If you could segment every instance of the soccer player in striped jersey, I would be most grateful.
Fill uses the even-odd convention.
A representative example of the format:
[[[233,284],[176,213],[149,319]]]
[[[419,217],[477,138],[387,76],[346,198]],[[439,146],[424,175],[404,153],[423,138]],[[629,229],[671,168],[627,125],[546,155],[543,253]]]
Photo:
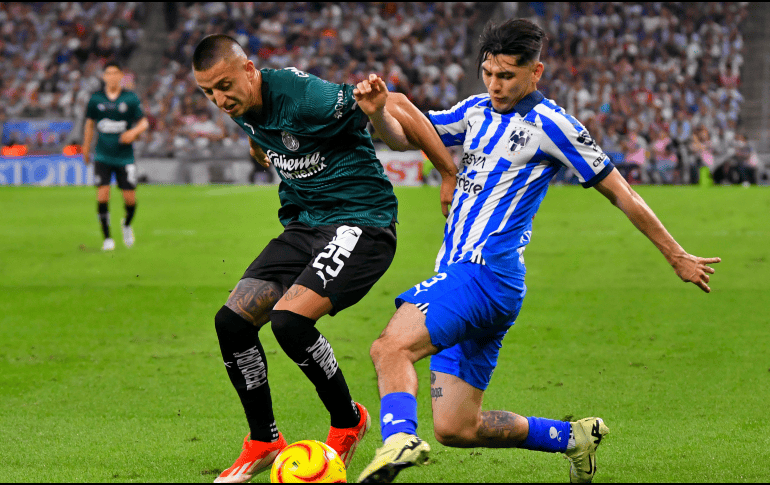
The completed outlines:
[[[707,293],[711,263],[718,263],[720,258],[700,258],[687,253],[674,239],[639,195],[632,190],[581,123],[536,89],[544,69],[539,57],[545,33],[528,20],[514,19],[497,26],[488,23],[482,35],[478,61],[488,93],[464,100],[449,110],[428,112],[428,118],[446,146],[463,145],[464,155],[435,268],[437,274],[399,295],[396,302],[398,309],[371,349],[381,397],[381,426],[384,444],[358,479],[363,482],[391,482],[401,469],[426,462],[430,447],[416,435],[417,418],[416,407],[417,377],[413,363],[430,355],[434,434],[440,443],[455,447],[515,447],[539,451],[564,453],[570,461],[570,479],[574,482],[590,482],[596,471],[596,448],[609,430],[601,418],[592,417],[570,422],[534,417],[525,417],[506,411],[481,411],[482,399],[496,364],[503,337],[515,321],[526,293],[524,251],[532,236],[532,221],[554,175],[564,165],[575,171],[584,187],[594,187],[623,212],[637,228],[653,242],[683,281],[694,283]],[[410,149],[425,132],[420,123],[402,123],[400,114],[409,103],[402,94],[388,93],[385,83],[373,73],[353,91],[360,108],[367,114],[381,137],[394,150]]]

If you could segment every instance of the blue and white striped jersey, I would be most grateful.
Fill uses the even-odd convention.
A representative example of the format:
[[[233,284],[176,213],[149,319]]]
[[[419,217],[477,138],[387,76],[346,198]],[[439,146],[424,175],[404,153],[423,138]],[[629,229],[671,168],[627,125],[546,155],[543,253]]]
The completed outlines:
[[[549,182],[563,164],[574,170],[584,187],[591,187],[608,175],[615,166],[596,144],[582,124],[537,90],[519,102],[510,113],[501,114],[495,111],[487,94],[470,97],[446,111],[429,111],[428,116],[446,146],[463,145],[463,166],[458,174],[451,210],[445,226],[444,241],[437,258],[435,271],[440,272],[448,265],[465,261],[488,265],[495,273],[504,276],[523,277],[525,272],[523,252],[532,235],[532,220],[547,191]]]

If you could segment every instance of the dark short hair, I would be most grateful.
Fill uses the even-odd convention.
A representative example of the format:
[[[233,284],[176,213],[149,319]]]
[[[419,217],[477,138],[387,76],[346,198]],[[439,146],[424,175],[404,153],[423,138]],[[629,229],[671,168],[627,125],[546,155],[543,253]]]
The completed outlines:
[[[120,71],[122,71],[122,68],[119,62],[115,60],[110,60],[105,63],[103,70],[105,70],[109,68],[110,67],[114,67],[118,69]]]
[[[210,69],[218,62],[229,57],[235,52],[242,49],[239,43],[233,38],[227,35],[221,34],[214,34],[205,37],[199,42],[195,49],[193,56],[193,68],[197,71],[204,71]],[[233,49],[237,46],[237,49]]]
[[[480,37],[480,44],[477,71],[480,72],[482,64],[488,55],[507,55],[518,56],[518,65],[525,65],[539,58],[546,35],[542,29],[531,21],[524,19],[511,19],[499,25],[490,20],[485,27]]]

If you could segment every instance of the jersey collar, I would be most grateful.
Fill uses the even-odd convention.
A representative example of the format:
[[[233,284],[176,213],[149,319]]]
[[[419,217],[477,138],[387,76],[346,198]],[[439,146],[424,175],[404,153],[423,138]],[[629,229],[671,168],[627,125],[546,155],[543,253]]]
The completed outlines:
[[[536,90],[526,96],[515,105],[514,109],[520,116],[524,117],[538,104],[544,99],[544,95],[538,90]]]

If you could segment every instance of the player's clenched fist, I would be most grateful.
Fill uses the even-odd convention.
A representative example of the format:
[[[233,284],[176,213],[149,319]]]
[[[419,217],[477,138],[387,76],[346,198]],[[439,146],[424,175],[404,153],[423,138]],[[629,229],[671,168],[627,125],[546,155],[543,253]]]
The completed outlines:
[[[121,134],[119,138],[119,143],[124,144],[130,144],[134,142],[138,136],[133,131],[129,130],[122,133]]]
[[[260,146],[253,140],[249,138],[250,149],[250,153],[251,157],[257,161],[260,165],[266,168],[270,166],[270,162],[267,156]]]
[[[384,108],[388,94],[387,85],[378,75],[371,73],[368,78],[358,83],[353,91],[353,94],[359,106],[365,114],[370,115],[374,114]]]

